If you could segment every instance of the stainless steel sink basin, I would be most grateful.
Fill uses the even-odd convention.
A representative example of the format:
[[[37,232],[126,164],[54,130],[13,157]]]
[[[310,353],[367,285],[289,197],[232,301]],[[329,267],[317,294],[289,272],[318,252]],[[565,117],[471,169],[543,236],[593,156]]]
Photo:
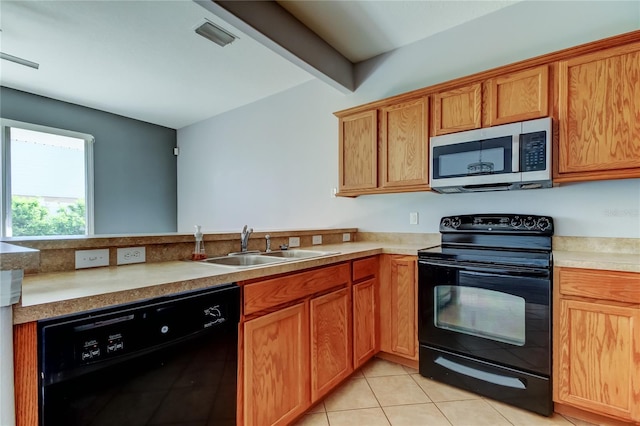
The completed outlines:
[[[278,258],[284,258],[292,260],[296,259],[300,259],[325,256],[329,255],[338,254],[338,252],[321,251],[300,249],[292,249],[288,250],[276,251],[263,253],[260,255]]]
[[[285,262],[285,259],[270,256],[258,255],[240,255],[236,256],[224,256],[206,259],[202,261],[211,264],[240,268],[245,268],[255,266],[262,266],[270,264]]]

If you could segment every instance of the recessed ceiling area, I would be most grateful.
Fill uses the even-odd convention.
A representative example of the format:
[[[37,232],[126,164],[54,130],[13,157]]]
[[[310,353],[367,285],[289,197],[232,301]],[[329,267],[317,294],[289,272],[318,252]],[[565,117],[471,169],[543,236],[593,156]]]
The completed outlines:
[[[409,44],[516,3],[521,0],[478,1],[471,0],[449,1],[445,0],[411,1],[278,1],[279,5],[288,11],[353,63],[360,62]]]
[[[268,31],[260,41],[247,26],[236,25],[242,18],[225,20],[210,10],[224,3],[242,3],[250,10],[266,2],[213,2],[204,0],[132,1],[91,0],[87,1],[1,0],[0,5],[0,52],[40,64],[39,70],[0,59],[0,85],[93,108],[172,128],[178,129],[278,93],[324,75],[323,67],[331,69],[330,58],[321,56],[319,66],[295,57],[287,48],[264,42],[270,38]],[[341,57],[346,71],[353,64],[400,47],[497,10],[517,1],[269,1],[270,5],[297,19],[300,25]],[[196,34],[195,30],[208,20],[238,38],[223,48]],[[286,45],[288,40],[297,41],[302,52],[317,53],[317,47],[302,44],[293,31],[280,43]],[[343,92],[355,89],[347,84]]]

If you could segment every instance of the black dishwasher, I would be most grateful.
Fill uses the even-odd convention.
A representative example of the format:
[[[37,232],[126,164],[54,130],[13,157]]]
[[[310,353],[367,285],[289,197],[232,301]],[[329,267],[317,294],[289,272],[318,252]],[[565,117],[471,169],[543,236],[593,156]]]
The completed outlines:
[[[240,290],[236,284],[227,284],[200,290],[46,320],[38,321],[40,384],[40,426],[115,425],[119,426],[174,425],[236,425],[236,409],[237,352]]]

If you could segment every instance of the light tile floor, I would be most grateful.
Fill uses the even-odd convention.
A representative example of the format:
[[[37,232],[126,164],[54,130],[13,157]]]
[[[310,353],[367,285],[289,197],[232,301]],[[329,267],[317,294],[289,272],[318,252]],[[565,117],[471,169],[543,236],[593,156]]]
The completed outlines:
[[[295,426],[459,426],[503,425],[530,426],[546,425],[590,426],[590,423],[556,414],[551,417],[545,417],[422,377],[416,370],[380,359],[374,358],[337,389],[314,407],[297,422]]]

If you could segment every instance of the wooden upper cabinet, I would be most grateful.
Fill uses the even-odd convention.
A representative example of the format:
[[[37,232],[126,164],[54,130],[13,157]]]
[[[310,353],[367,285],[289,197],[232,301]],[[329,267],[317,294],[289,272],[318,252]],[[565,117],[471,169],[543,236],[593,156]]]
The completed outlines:
[[[486,87],[487,107],[487,125],[491,126],[545,117],[549,115],[549,67],[546,65],[509,74],[488,80]]]
[[[377,127],[377,109],[340,117],[339,122],[340,131],[339,136],[339,154],[340,158],[339,173],[339,192],[345,192],[372,189],[377,188],[378,164],[377,152],[378,148]]]
[[[387,106],[381,108],[381,174],[381,187],[428,186],[428,97],[421,98]]]
[[[442,92],[436,93],[432,96],[433,102],[433,121],[432,130],[433,135],[440,135],[467,130],[481,128],[482,83],[478,83]]]
[[[560,129],[556,181],[606,179],[640,177],[640,42],[611,48],[559,62],[559,115]]]

